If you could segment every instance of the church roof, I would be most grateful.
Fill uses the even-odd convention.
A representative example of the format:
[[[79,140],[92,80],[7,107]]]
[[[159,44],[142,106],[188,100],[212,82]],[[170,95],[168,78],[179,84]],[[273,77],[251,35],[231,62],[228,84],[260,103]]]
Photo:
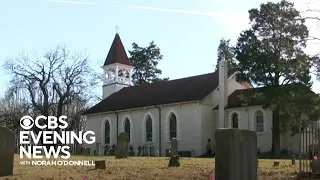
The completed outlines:
[[[240,89],[236,90],[231,94],[229,95],[228,99],[228,103],[226,108],[234,108],[248,106],[262,105],[264,102],[264,101],[261,97],[248,100],[247,101],[249,102],[247,102],[242,98],[249,96],[247,95],[252,95],[252,96],[257,93],[263,93],[266,89],[263,87],[259,87],[261,88],[256,88]],[[215,107],[218,108],[219,106]]]
[[[127,55],[124,47],[120,38],[119,34],[117,32],[116,34],[112,44],[105,61],[104,66],[116,63],[127,65],[131,66],[132,65]]]
[[[281,89],[282,93],[294,92],[298,87],[301,92],[305,92],[302,94],[306,94],[311,93],[311,95],[315,95],[316,94],[307,87],[307,86],[300,83],[292,83],[294,84],[289,84],[283,85],[275,89],[271,87],[260,87],[256,88],[240,89],[236,90],[231,94],[229,95],[228,99],[228,103],[225,109],[243,107],[253,106],[260,105],[264,105],[266,102],[264,95],[265,93],[269,93],[269,97],[270,96],[274,93],[279,93]],[[214,110],[219,108],[219,106],[215,106]]]
[[[82,114],[84,115],[121,110],[123,110],[143,107],[185,102],[199,100],[201,100],[209,94],[218,87],[218,72],[206,74],[179,79],[167,81],[160,81],[155,83],[149,84],[145,84],[137,86],[126,87],[115,93],[111,95]]]

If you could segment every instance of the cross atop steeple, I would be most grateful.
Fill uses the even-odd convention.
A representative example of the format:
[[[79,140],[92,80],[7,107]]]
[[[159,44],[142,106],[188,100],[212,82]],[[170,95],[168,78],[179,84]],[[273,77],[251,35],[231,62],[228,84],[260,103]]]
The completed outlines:
[[[116,29],[116,33],[118,33],[118,31],[119,27],[117,26],[115,26]]]

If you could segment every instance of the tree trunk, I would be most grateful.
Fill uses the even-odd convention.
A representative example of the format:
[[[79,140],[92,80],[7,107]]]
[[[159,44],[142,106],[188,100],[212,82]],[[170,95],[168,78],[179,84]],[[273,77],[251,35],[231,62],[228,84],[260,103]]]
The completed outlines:
[[[280,118],[279,108],[277,108],[277,109],[273,111],[273,119],[272,123],[273,121],[272,136],[272,152],[276,155],[280,155],[280,120],[279,116]]]

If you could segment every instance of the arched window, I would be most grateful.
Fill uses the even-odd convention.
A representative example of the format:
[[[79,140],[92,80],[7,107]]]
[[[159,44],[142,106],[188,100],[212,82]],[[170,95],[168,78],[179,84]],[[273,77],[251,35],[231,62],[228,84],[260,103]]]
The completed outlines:
[[[170,121],[169,127],[170,129],[170,140],[173,138],[177,138],[177,122],[176,115],[173,113],[171,113],[169,121]]]
[[[152,140],[152,120],[150,116],[148,114],[146,121],[146,140],[147,142],[151,142]]]
[[[130,130],[130,122],[128,118],[125,119],[125,125],[124,123],[125,129],[124,127],[126,134],[127,132],[129,139],[129,143],[130,141],[130,135],[131,137]]]
[[[257,110],[255,113],[255,124],[256,132],[263,132],[264,130],[264,119],[263,112],[261,110]]]
[[[105,134],[105,144],[110,144],[110,124],[108,120],[106,120],[105,125],[105,132],[104,130]]]
[[[237,113],[233,113],[232,116],[232,128],[239,128],[239,123],[238,118],[239,120],[238,115]]]

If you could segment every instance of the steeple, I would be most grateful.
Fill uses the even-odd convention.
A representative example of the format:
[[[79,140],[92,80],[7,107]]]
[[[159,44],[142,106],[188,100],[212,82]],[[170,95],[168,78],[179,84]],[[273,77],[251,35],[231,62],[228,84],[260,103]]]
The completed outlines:
[[[125,87],[131,86],[132,83],[132,79],[131,81],[133,67],[126,53],[126,51],[123,45],[119,35],[117,32],[104,63],[102,67],[104,72],[103,85],[103,99],[116,92]]]
[[[132,65],[127,55],[124,47],[120,38],[119,34],[117,32],[116,34],[110,49],[105,61],[104,66],[112,64],[117,63],[130,66]]]

